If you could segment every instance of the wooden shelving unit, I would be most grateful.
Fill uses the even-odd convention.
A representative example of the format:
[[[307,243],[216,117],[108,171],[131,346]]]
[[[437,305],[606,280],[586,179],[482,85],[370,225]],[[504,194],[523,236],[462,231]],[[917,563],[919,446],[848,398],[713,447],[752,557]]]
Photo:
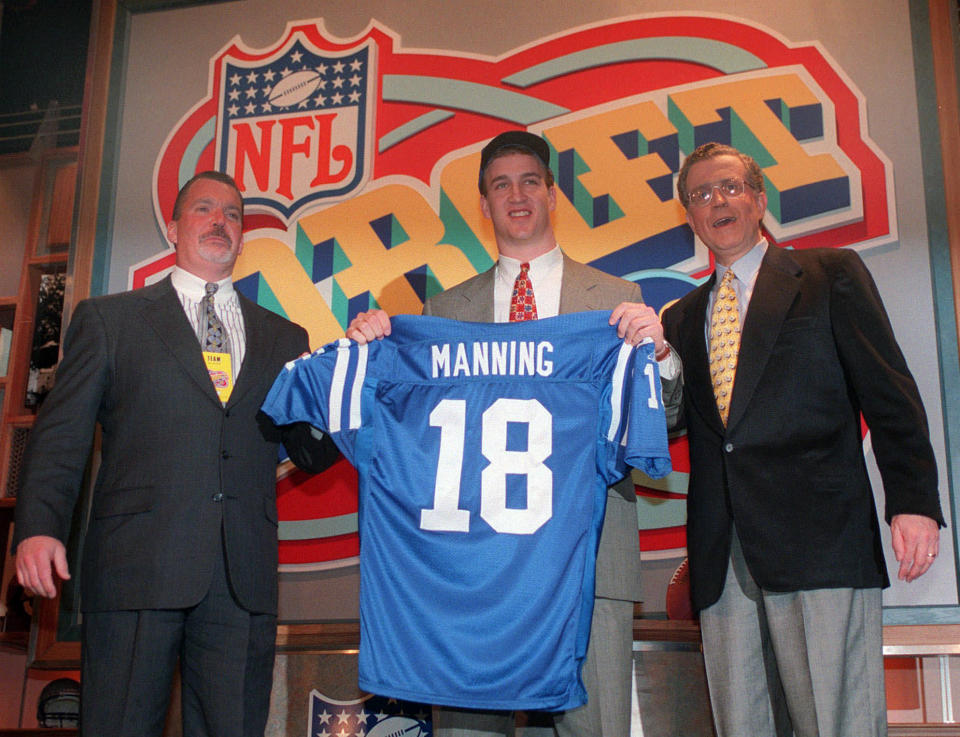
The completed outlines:
[[[15,497],[18,474],[23,448],[36,412],[26,401],[37,319],[38,295],[45,275],[66,276],[77,168],[77,150],[70,147],[49,152],[39,161],[30,213],[27,240],[24,244],[18,291],[16,295],[0,296],[0,325],[13,331],[6,374],[0,381],[2,396],[0,420],[0,497]]]
[[[14,223],[17,227],[7,229],[6,238],[14,231],[19,242],[5,244],[2,267],[7,270],[4,290],[15,288],[15,294],[0,294],[0,328],[8,331],[9,349],[5,366],[0,362],[0,574],[0,597],[9,607],[0,627],[0,650],[7,663],[17,663],[16,669],[23,668],[23,683],[45,679],[32,676],[30,639],[29,620],[34,614],[28,602],[21,600],[9,554],[19,477],[26,442],[38,408],[28,397],[28,390],[37,388],[31,380],[32,365],[40,355],[40,366],[56,362],[60,346],[53,340],[40,352],[35,352],[35,335],[44,335],[46,326],[52,326],[55,336],[61,322],[62,308],[47,311],[48,300],[40,308],[38,298],[43,283],[48,293],[61,294],[59,284],[67,275],[77,177],[77,148],[49,150],[34,162],[21,157],[0,160],[0,174],[6,173],[5,184],[10,188],[18,187],[17,211],[8,209],[5,223]],[[78,731],[69,729],[10,729],[10,719],[4,719],[0,735],[75,735]],[[4,680],[4,686],[18,688],[15,680]],[[37,330],[38,323],[43,323],[45,329]]]

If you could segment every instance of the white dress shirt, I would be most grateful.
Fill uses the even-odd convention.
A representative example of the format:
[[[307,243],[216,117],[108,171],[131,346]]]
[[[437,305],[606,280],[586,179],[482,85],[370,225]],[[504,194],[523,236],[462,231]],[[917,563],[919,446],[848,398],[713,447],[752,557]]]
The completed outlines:
[[[729,266],[716,265],[716,282],[709,295],[705,325],[705,333],[709,350],[709,328],[712,311],[719,285],[728,270],[732,270],[735,274],[731,284],[737,296],[740,325],[742,330],[758,274],[759,269],[768,246],[766,239],[762,239],[753,248]]]
[[[559,247],[555,245],[553,249],[529,261],[528,277],[532,287],[537,310],[538,318],[554,317],[559,314],[560,293],[563,269],[563,256]],[[501,254],[497,263],[494,294],[494,318],[496,322],[508,322],[514,283],[520,271],[521,261]]]
[[[231,363],[234,385],[245,355],[246,339],[242,311],[231,279],[229,277],[218,282],[218,289],[214,298],[214,310],[224,327],[230,342]],[[206,330],[206,322],[203,304],[205,293],[205,280],[177,266],[171,274],[171,279],[187,318],[200,342]]]

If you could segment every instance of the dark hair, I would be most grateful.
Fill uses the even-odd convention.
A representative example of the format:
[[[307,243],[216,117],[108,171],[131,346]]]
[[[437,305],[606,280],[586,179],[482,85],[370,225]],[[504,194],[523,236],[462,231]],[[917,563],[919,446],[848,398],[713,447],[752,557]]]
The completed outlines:
[[[209,170],[198,173],[182,186],[178,193],[173,207],[172,220],[177,221],[180,217],[183,203],[191,186],[198,181],[206,179],[215,181],[226,185],[235,191],[240,201],[241,209],[241,217],[243,214],[244,203],[242,194],[233,178],[228,175],[218,171]]]
[[[487,191],[487,187],[484,178],[485,173],[491,163],[496,160],[507,155],[520,154],[526,155],[536,160],[541,169],[542,176],[548,188],[554,186],[555,181],[552,170],[544,163],[540,157],[527,147],[522,145],[505,145],[500,147],[487,158],[484,169],[481,172],[478,185],[481,194],[486,197]]]
[[[742,162],[746,171],[746,184],[758,193],[764,193],[765,187],[762,171],[756,161],[750,156],[731,146],[715,142],[708,142],[697,147],[685,160],[680,170],[677,183],[678,195],[682,205],[687,209],[688,203],[686,185],[689,170],[693,165],[702,161],[726,155],[734,156]]]

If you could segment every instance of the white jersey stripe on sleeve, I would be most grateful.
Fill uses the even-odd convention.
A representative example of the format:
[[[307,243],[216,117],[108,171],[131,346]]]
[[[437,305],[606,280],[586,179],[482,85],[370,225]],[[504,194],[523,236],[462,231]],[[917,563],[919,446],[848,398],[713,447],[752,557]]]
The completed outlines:
[[[331,381],[328,410],[328,428],[331,433],[337,433],[341,431],[341,421],[343,397],[350,355],[349,347],[350,341],[341,338],[338,342],[337,356]]]
[[[349,425],[349,429],[355,430],[360,428],[362,420],[361,403],[362,391],[367,367],[368,351],[368,345],[365,344],[358,347],[358,362],[353,382],[350,399]]]
[[[629,359],[634,347],[624,342],[621,346],[618,354],[616,367],[611,378],[611,421],[607,433],[607,440],[611,442],[615,440],[621,421],[625,373]]]

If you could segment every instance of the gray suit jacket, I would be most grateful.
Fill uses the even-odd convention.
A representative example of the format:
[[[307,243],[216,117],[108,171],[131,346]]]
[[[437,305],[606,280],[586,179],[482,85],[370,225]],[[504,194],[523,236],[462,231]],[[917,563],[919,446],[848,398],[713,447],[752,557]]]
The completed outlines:
[[[640,601],[640,562],[635,489],[629,477],[608,490],[607,505],[596,566],[596,596],[603,598],[633,601]],[[564,313],[593,310],[610,310],[623,301],[642,302],[640,286],[569,259],[564,255],[559,312]],[[494,322],[494,267],[427,300],[424,305],[423,314],[474,322]],[[663,383],[663,400],[667,410],[668,425],[675,422],[680,403],[681,380]]]
[[[308,348],[305,330],[241,297],[248,348],[237,382],[227,405],[222,407],[202,360],[200,346],[169,279],[143,289],[87,300],[78,304],[64,343],[65,349],[54,388],[46,400],[31,432],[16,511],[15,542],[41,533],[66,541],[97,421],[102,427],[102,459],[96,480],[81,569],[81,606],[85,611],[179,608],[195,605],[206,592],[220,546],[224,544],[231,583],[240,605],[254,612],[277,612],[277,515],[275,497],[278,431],[258,409],[282,365]]]

